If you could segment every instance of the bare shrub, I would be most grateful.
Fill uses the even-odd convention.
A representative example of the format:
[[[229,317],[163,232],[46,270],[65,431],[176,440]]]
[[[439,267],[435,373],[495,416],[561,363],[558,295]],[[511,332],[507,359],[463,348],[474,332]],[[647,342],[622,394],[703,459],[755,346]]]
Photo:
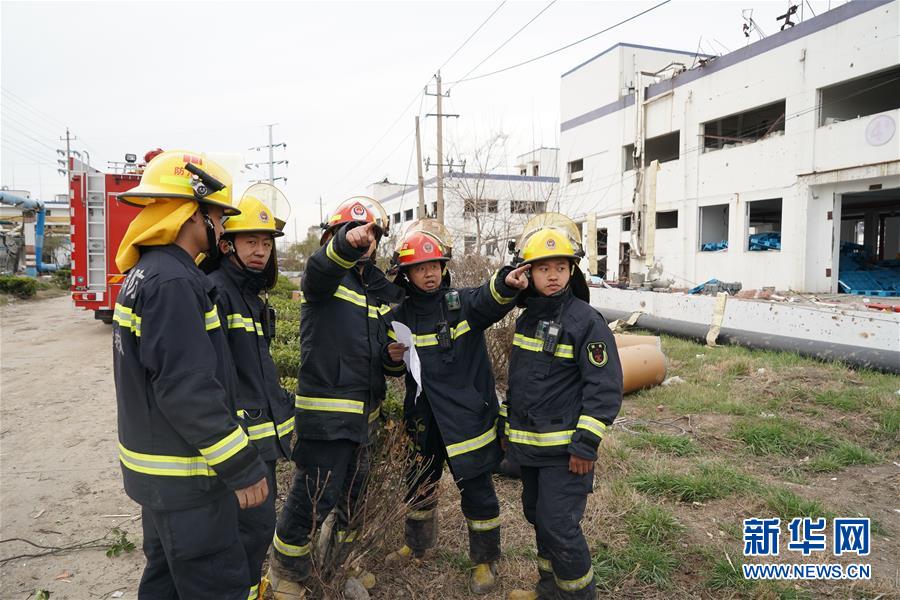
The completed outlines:
[[[355,541],[347,545],[347,551],[339,551],[334,543],[312,543],[312,574],[305,583],[312,598],[342,598],[346,580],[358,573],[366,559],[380,557],[392,550],[398,524],[403,524],[408,510],[422,510],[422,501],[406,501],[408,491],[407,476],[411,469],[417,478],[427,467],[415,453],[401,422],[391,420],[384,424],[376,438],[367,485],[354,513],[349,515],[348,531],[355,532]],[[417,491],[417,498],[425,497],[437,492],[435,485],[425,483]],[[326,536],[333,541],[327,526],[311,533],[310,538]]]

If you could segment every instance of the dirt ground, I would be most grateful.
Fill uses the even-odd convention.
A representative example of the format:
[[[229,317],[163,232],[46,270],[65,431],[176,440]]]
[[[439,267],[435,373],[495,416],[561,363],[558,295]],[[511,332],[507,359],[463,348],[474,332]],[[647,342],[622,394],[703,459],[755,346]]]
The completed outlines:
[[[51,591],[51,600],[82,600],[111,598],[119,590],[124,598],[135,598],[142,565],[139,507],[123,493],[116,451],[116,410],[111,365],[111,328],[93,319],[93,313],[75,309],[68,295],[40,301],[14,302],[0,308],[0,464],[0,539],[23,538],[44,546],[66,546],[101,538],[117,524],[138,549],[109,559],[103,549],[80,550],[48,557],[17,559],[0,566],[0,598],[24,600],[40,589]],[[43,551],[16,540],[0,544],[0,559]]]
[[[585,531],[597,553],[607,546],[624,560],[601,580],[605,595],[616,598],[850,598],[876,600],[900,597],[900,506],[900,459],[896,425],[888,431],[884,415],[897,415],[896,393],[900,378],[855,372],[783,355],[721,348],[718,364],[702,365],[706,351],[688,343],[666,340],[671,372],[689,381],[678,388],[663,387],[627,397],[621,417],[660,419],[691,417],[689,430],[698,455],[673,455],[660,448],[637,448],[619,427],[602,446],[602,462],[584,521]],[[101,539],[117,525],[137,547],[134,551],[107,558],[105,548],[78,550],[41,558],[18,558],[0,565],[0,599],[29,600],[38,589],[51,591],[51,600],[134,599],[143,564],[138,506],[124,496],[116,454],[116,414],[111,368],[110,329],[72,306],[68,296],[0,305],[0,540],[0,559],[43,551],[11,538],[23,538],[40,545],[60,547]],[[718,563],[740,557],[741,540],[736,529],[742,518],[769,513],[762,498],[773,488],[785,488],[842,516],[867,515],[881,523],[873,542],[874,582],[765,586],[728,579],[725,586],[714,587],[708,582]],[[455,488],[446,476],[442,484],[440,545],[412,569],[388,570],[376,556],[366,563],[380,578],[373,599],[466,598],[467,561],[465,528]],[[734,423],[774,418],[765,411],[772,411],[877,452],[872,462],[820,473],[805,468],[809,456],[790,454],[751,455],[733,435]],[[682,502],[635,492],[633,476],[659,469],[683,473],[712,458],[752,478],[760,487],[704,502]],[[504,555],[500,562],[501,584],[486,600],[499,600],[513,587],[529,587],[535,579],[533,533],[520,514],[520,482],[498,479]],[[660,545],[641,546],[626,524],[636,506],[660,506],[683,526],[683,534]],[[654,556],[662,573],[657,584],[640,575]],[[715,392],[727,376],[733,379],[729,394]],[[401,527],[398,522],[391,546],[399,544]],[[838,410],[840,402],[852,402],[858,408]],[[640,547],[654,553],[629,558]],[[803,382],[803,391],[789,387]],[[733,390],[748,390],[742,397]]]

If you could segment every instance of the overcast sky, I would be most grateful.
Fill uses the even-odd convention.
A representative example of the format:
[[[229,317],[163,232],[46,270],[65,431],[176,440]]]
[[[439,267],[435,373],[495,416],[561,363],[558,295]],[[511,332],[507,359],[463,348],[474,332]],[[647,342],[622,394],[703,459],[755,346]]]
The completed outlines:
[[[45,199],[65,191],[65,180],[56,173],[55,152],[67,125],[78,138],[72,147],[90,152],[92,164],[104,170],[107,161],[156,148],[180,148],[235,155],[245,162],[261,162],[268,157],[247,149],[267,143],[266,123],[275,123],[275,141],[289,144],[275,155],[291,162],[276,173],[289,178],[283,186],[294,208],[287,235],[319,221],[318,197],[322,196],[327,210],[352,194],[365,193],[368,183],[388,177],[392,181],[415,181],[413,118],[423,114],[423,156],[435,157],[435,138],[432,97],[422,98],[421,91],[440,65],[445,83],[462,77],[544,9],[543,13],[471,75],[487,73],[553,50],[596,32],[661,2],[578,2],[538,2],[302,2],[64,2],[2,2],[2,184]],[[445,144],[465,156],[494,132],[508,133],[508,164],[533,147],[559,145],[559,75],[620,41],[694,51],[721,54],[747,44],[741,30],[743,9],[753,9],[753,17],[769,35],[778,30],[775,18],[789,6],[787,0],[692,2],[673,1],[631,22],[550,57],[496,76],[444,86],[451,92],[443,110],[462,115],[445,126]],[[806,18],[842,4],[844,0],[813,0],[804,6]],[[236,190],[266,173],[236,173]],[[499,7],[496,13],[450,61],[451,54]]]

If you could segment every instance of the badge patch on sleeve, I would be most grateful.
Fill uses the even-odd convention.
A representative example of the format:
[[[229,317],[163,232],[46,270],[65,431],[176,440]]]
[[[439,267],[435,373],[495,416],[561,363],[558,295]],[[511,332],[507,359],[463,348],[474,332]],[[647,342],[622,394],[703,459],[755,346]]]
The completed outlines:
[[[607,364],[608,358],[606,344],[603,342],[591,342],[587,344],[586,349],[589,361],[596,367],[603,367]]]

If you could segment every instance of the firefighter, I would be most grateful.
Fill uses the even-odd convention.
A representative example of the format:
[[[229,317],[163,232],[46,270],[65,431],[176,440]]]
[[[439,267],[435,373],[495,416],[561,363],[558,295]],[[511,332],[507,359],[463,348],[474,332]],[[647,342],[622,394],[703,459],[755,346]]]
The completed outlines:
[[[532,218],[518,244],[521,262],[531,265],[531,285],[519,298],[525,309],[517,320],[509,367],[509,391],[501,413],[506,419],[503,442],[510,459],[521,466],[523,486],[522,499],[524,516],[535,527],[540,579],[535,591],[515,590],[508,595],[511,600],[541,599],[570,600],[595,598],[591,556],[580,525],[588,495],[592,490],[598,445],[620,409],[622,398],[622,373],[613,336],[602,316],[588,304],[588,288],[577,263],[578,228],[563,215],[549,214]]]
[[[137,187],[119,195],[119,199],[143,207],[129,227],[117,252],[116,263],[127,276],[114,308],[113,354],[118,413],[118,447],[126,494],[142,506],[143,548],[147,561],[137,593],[142,600],[212,598],[246,600],[252,583],[246,554],[240,542],[238,512],[260,506],[269,495],[265,465],[235,415],[233,370],[225,332],[215,304],[215,287],[194,262],[201,253],[215,256],[224,217],[240,213],[231,204],[230,175],[204,155],[179,150],[160,153],[148,164]]]
[[[390,305],[402,299],[402,290],[387,280],[373,259],[380,238],[387,233],[388,220],[379,203],[367,197],[354,197],[341,204],[324,226],[319,250],[308,260],[301,287],[300,362],[295,406],[297,439],[291,457],[296,465],[292,486],[277,524],[268,578],[277,600],[303,597],[306,591],[302,583],[311,573],[310,534],[335,509],[332,545],[333,564],[339,564],[357,533],[356,507],[368,477],[371,450],[369,443],[378,422],[381,404],[386,394],[384,350],[389,342],[385,317]],[[374,582],[371,574],[363,573],[359,581],[369,588]]]
[[[242,214],[227,219],[219,244],[222,257],[217,268],[209,275],[218,292],[217,304],[234,361],[237,377],[236,412],[242,420],[251,441],[266,464],[269,495],[265,503],[259,507],[241,511],[239,520],[241,537],[250,566],[251,584],[250,600],[257,599],[262,566],[275,530],[276,460],[290,456],[290,441],[294,426],[294,395],[281,387],[278,371],[270,353],[270,344],[274,335],[274,310],[259,296],[275,285],[278,273],[274,239],[283,235],[272,210],[259,198],[284,197],[279,190],[268,184],[256,184],[245,192],[238,207]]]
[[[394,256],[399,272],[395,280],[408,292],[405,301],[393,310],[389,319],[401,322],[411,330],[421,366],[421,392],[413,375],[407,372],[404,417],[406,428],[417,452],[407,477],[411,487],[407,499],[414,506],[405,523],[405,545],[387,557],[389,562],[397,564],[422,555],[437,542],[437,486],[446,462],[461,493],[462,511],[466,519],[469,538],[469,556],[475,566],[470,572],[468,583],[471,592],[482,595],[494,588],[497,574],[495,564],[500,556],[500,510],[492,479],[492,470],[502,457],[496,433],[499,405],[483,332],[505,316],[514,306],[518,291],[527,287],[526,266],[515,269],[506,267],[495,273],[481,287],[457,289],[450,287],[450,248],[442,241],[450,237],[418,229],[415,223]],[[406,347],[398,342],[387,347],[391,361],[401,361]],[[425,223],[426,230],[438,228]]]

